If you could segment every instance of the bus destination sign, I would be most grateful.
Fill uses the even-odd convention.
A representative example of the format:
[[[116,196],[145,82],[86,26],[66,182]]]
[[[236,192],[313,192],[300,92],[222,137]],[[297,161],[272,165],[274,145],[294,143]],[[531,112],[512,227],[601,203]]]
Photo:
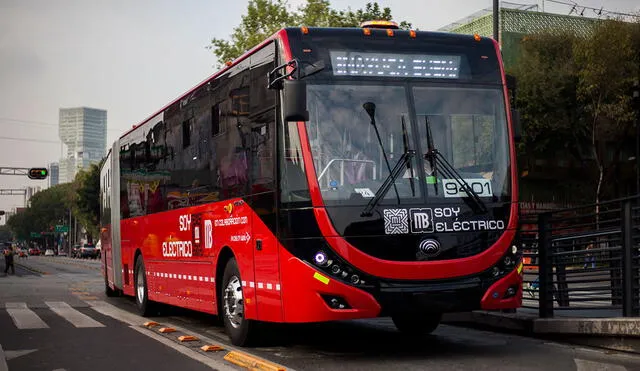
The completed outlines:
[[[330,53],[334,76],[356,76],[389,77],[426,78],[453,79],[459,79],[460,62],[461,57],[457,55],[443,55],[380,53],[349,51],[338,51],[332,50]]]

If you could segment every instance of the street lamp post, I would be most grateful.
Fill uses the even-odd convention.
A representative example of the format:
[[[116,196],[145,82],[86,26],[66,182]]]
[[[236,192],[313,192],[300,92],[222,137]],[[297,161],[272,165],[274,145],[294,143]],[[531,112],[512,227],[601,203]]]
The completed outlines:
[[[493,0],[493,39],[499,42],[499,0]]]

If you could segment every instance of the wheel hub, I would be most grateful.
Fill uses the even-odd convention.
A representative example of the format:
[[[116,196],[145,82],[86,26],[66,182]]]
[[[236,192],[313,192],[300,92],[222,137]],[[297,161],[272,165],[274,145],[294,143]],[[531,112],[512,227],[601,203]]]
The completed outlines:
[[[239,278],[235,276],[232,276],[227,285],[224,292],[224,309],[225,315],[233,327],[236,328],[240,327],[242,324],[244,313],[244,309],[242,287]]]
[[[142,269],[138,269],[137,273],[136,286],[136,294],[138,301],[141,305],[144,301],[145,294],[144,285],[144,270]]]

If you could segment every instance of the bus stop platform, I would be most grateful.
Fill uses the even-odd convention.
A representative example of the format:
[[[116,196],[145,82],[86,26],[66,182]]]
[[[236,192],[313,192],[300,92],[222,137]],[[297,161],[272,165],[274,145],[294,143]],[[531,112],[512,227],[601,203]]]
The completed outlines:
[[[447,314],[442,317],[444,324],[512,333],[570,343],[640,354],[640,317],[620,317],[619,311],[604,312],[600,310],[596,311],[583,310],[565,311],[557,313],[554,318],[539,318],[537,311],[526,308],[522,308],[513,313],[509,313],[497,311],[479,311]]]

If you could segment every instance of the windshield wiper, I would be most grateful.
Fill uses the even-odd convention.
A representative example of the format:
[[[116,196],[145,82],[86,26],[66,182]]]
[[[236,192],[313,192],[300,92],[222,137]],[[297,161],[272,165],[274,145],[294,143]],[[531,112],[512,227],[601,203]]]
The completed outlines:
[[[392,170],[389,163],[388,158],[379,133],[375,119],[375,111],[376,107],[375,103],[371,102],[364,102],[363,107],[370,118],[370,123],[374,128],[381,150],[389,172],[392,173]],[[394,182],[393,184],[394,188],[398,202],[400,204],[400,199],[398,191]]]
[[[427,134],[428,150],[424,157],[424,158],[437,167],[438,164],[442,166],[442,173],[447,177],[455,180],[463,191],[467,194],[468,198],[463,198],[472,208],[477,213],[483,213],[487,212],[486,206],[477,194],[464,179],[448,161],[434,146],[431,140],[432,138],[428,116],[425,115],[425,122]],[[436,177],[436,168],[432,166],[433,174]]]
[[[402,155],[394,167],[391,171],[389,175],[385,180],[382,185],[377,191],[374,196],[366,206],[361,215],[362,217],[368,216],[372,216],[372,211],[374,208],[386,194],[391,187],[391,185],[395,185],[395,181],[405,168],[407,164],[415,154],[415,150],[409,150],[402,154]]]
[[[402,135],[403,141],[404,153],[408,153],[409,152],[408,137],[405,121],[404,115],[401,116],[402,130]],[[410,171],[410,185],[412,193],[412,197],[415,197],[415,191],[414,172],[411,161],[409,161],[408,163],[407,161],[407,166]]]

